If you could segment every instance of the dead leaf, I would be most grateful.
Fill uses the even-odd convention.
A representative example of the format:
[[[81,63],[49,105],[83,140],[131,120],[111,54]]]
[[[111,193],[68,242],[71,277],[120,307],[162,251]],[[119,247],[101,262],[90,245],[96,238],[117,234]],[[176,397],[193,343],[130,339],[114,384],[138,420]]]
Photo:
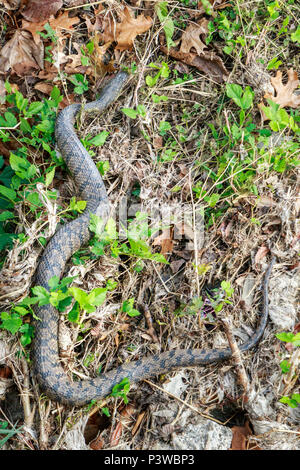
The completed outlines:
[[[271,207],[276,204],[274,200],[270,197],[268,196],[264,196],[264,195],[257,198],[257,207],[261,208],[264,207]]]
[[[57,68],[52,64],[50,64],[47,60],[45,63],[45,68],[39,72],[38,76],[40,79],[53,80],[56,76],[57,78]]]
[[[139,15],[135,18],[133,11],[126,6],[125,6],[119,15],[120,17],[120,23],[116,23],[111,15],[107,15],[104,21],[103,27],[104,31],[102,37],[104,43],[116,41],[117,43],[116,49],[121,51],[133,48],[133,42],[137,35],[144,33],[150,29],[153,21],[149,16],[145,17],[143,14]]]
[[[33,22],[22,20],[22,29],[30,32],[32,35],[36,44],[41,43],[41,37],[39,33],[43,31],[46,23],[49,23],[50,27],[55,31],[57,36],[60,37],[63,30],[68,30],[68,31],[72,30],[73,26],[80,22],[78,17],[68,18],[68,12],[65,12],[56,18],[52,16],[49,20],[45,20],[38,22]]]
[[[1,365],[0,368],[0,378],[4,379],[8,379],[12,378],[12,371],[10,367],[5,365]]]
[[[118,445],[121,435],[122,435],[123,427],[122,423],[119,421],[111,435],[110,444],[111,447],[114,447]]]
[[[288,69],[288,80],[286,86],[282,82],[282,71],[277,71],[276,77],[271,77],[271,82],[276,92],[276,96],[270,93],[265,94],[264,97],[270,99],[282,107],[287,107],[298,108],[300,105],[300,94],[295,94],[294,91],[298,88],[299,82],[297,72],[292,69]]]
[[[53,84],[48,83],[44,82],[37,82],[39,83],[35,84],[34,88],[49,96],[50,96],[51,92],[53,88]]]
[[[131,432],[133,437],[135,435],[144,417],[146,412],[144,411],[145,412],[141,412],[138,417],[134,426]]]
[[[95,36],[94,47],[93,54],[92,52],[91,59],[93,64],[95,68],[97,73],[101,76],[102,76],[106,73],[113,73],[115,70],[114,61],[110,61],[107,65],[104,61],[104,57],[107,50],[110,46],[112,42],[109,42],[101,46],[99,44],[99,38],[102,34],[96,32]]]
[[[57,35],[60,36],[62,32],[62,30],[72,31],[74,26],[79,23],[80,19],[76,16],[77,17],[69,17],[68,12],[66,11],[61,14],[56,18],[53,17],[49,19],[49,23],[52,29],[55,30]]]
[[[22,16],[27,20],[31,22],[41,22],[50,18],[50,16],[55,15],[62,6],[64,2],[61,0],[29,0],[25,8],[22,12]]]
[[[172,253],[174,244],[173,237],[173,229],[165,229],[162,233],[162,234],[156,237],[153,241],[153,246],[161,246],[161,253],[164,255],[168,253]]]
[[[269,251],[269,248],[265,246],[261,246],[258,250],[255,256],[255,261],[254,259],[255,264],[257,264],[263,259],[264,259]]]
[[[233,426],[231,429],[233,433],[233,436],[230,450],[249,450],[253,449],[258,450],[262,450],[254,443],[249,445],[249,437],[253,434],[248,421],[246,421],[244,426]]]
[[[127,423],[129,418],[132,419],[136,410],[135,406],[132,405],[134,404],[127,404],[120,412],[120,416],[121,414],[122,418],[125,418],[123,422],[123,419],[122,422]]]
[[[33,72],[35,70],[43,69],[43,44],[37,45],[34,41],[31,34],[27,31],[17,30],[12,37],[3,47],[0,53],[0,73],[5,73],[11,70],[20,76],[23,76]]]
[[[163,147],[163,138],[161,136],[155,135],[153,139],[153,146],[155,149],[159,149]]]
[[[199,35],[204,35],[208,33],[208,20],[202,17],[200,24],[193,24],[189,25],[182,35],[181,40],[180,52],[185,53],[190,53],[193,47],[200,56],[204,52],[202,51],[208,47],[203,43]]]
[[[85,20],[87,28],[89,34],[96,32],[102,29],[103,21],[103,15],[99,15],[103,10],[104,8],[102,4],[100,4],[97,9],[94,10],[94,22],[93,24],[89,18],[86,18]]]
[[[177,273],[182,266],[184,263],[185,265],[185,261],[184,259],[181,259],[173,261],[170,263],[170,267],[171,269],[173,274]]]
[[[100,450],[102,449],[104,445],[104,441],[101,435],[100,435],[95,438],[95,439],[90,442],[89,447],[93,450]]]
[[[178,51],[174,48],[170,48],[169,51],[166,46],[160,46],[161,51],[170,56],[185,63],[185,64],[190,65],[205,73],[218,83],[224,82],[227,76],[228,76],[228,72],[225,67],[221,58],[217,56],[214,52],[205,52],[200,55],[191,52],[185,53]]]
[[[92,68],[88,66],[83,66],[82,63],[82,58],[83,56],[80,45],[76,43],[73,43],[73,47],[77,52],[77,54],[70,54],[65,56],[67,63],[64,69],[64,70],[67,74],[84,73],[88,75],[92,73]]]
[[[26,20],[22,20],[22,29],[30,32],[31,33],[36,44],[39,45],[41,42],[42,41],[39,32],[42,32],[46,23],[46,21],[39,23],[32,23]]]

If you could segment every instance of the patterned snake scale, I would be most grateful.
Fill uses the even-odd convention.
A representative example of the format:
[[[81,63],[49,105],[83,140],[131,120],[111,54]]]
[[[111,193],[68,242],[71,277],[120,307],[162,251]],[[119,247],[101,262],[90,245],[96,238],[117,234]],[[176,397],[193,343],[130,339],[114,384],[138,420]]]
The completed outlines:
[[[126,377],[133,383],[148,377],[158,375],[180,367],[195,366],[200,366],[228,359],[232,356],[231,348],[204,350],[191,349],[183,350],[173,350],[141,359],[121,366],[96,378],[74,382],[68,377],[60,363],[58,345],[58,331],[59,313],[50,305],[37,307],[36,312],[39,319],[35,321],[35,336],[33,344],[33,370],[43,392],[50,398],[68,405],[80,406],[107,396],[111,391],[113,386],[119,383]],[[90,156],[78,139],[74,129],[75,118],[81,109],[81,104],[72,104],[61,111],[58,116],[56,126],[56,141],[61,154],[73,176],[83,200],[87,201],[86,211],[76,219],[61,227],[52,238],[48,244],[41,258],[36,275],[36,284],[49,289],[48,282],[54,276],[62,277],[66,263],[73,253],[90,239],[89,224],[90,213],[96,214],[107,220],[109,213],[109,202],[103,181],[100,174]],[[108,84],[103,90],[99,99],[84,106],[84,111],[91,112],[103,112],[117,98],[128,78],[126,72],[119,72]],[[239,346],[241,351],[246,351],[256,345],[262,336],[267,322],[268,312],[268,281],[274,259],[266,271],[263,284],[263,305],[261,318],[258,328],[249,340]]]

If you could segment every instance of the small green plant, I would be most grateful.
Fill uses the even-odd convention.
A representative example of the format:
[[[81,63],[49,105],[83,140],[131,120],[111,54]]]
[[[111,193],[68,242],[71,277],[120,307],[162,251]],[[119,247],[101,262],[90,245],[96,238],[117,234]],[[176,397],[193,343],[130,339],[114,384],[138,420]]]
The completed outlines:
[[[226,93],[229,98],[232,98],[235,103],[241,108],[240,117],[240,126],[242,126],[245,120],[245,111],[252,107],[253,103],[254,94],[252,89],[248,86],[243,90],[241,86],[236,84],[226,84]]]
[[[273,69],[277,70],[282,63],[282,61],[277,59],[277,57],[275,57],[269,61],[268,65],[267,66],[267,70],[275,70]]]
[[[300,404],[300,394],[295,393],[297,394],[293,394],[289,397],[290,396],[283,396],[279,401],[286,404],[290,407],[293,408],[297,408]]]
[[[166,39],[168,49],[175,46],[175,44],[172,38],[175,30],[174,23],[168,12],[168,4],[165,0],[164,2],[160,2],[155,5],[155,10],[158,17],[163,27]]]
[[[4,159],[0,156],[0,210],[2,211],[0,219],[0,250],[12,247],[13,240],[18,238],[21,243],[27,238],[22,234],[16,235],[14,231],[15,227],[14,206],[24,201],[32,213],[37,213],[42,205],[38,193],[34,190],[37,182],[44,182],[46,188],[50,185],[55,173],[55,166],[63,164],[52,147],[54,143],[54,126],[57,109],[62,97],[58,88],[54,86],[49,99],[32,103],[18,91],[13,92],[10,84],[6,81],[5,86],[7,93],[5,98],[8,106],[7,110],[0,118],[0,140],[5,143],[10,141],[13,136],[21,145],[18,149],[10,152],[9,165],[4,165]],[[32,162],[28,148],[29,146],[48,153],[52,161],[52,165],[42,175],[37,165]],[[48,193],[49,198],[55,198],[56,194],[50,191]],[[0,261],[4,259],[3,255]]]
[[[133,307],[135,300],[134,298],[131,298],[123,302],[122,307],[122,311],[126,313],[131,317],[138,316],[140,315],[140,312],[137,310],[133,308]]]
[[[145,239],[158,229],[152,229],[148,227],[147,218],[147,214],[137,213],[136,215],[136,219],[130,222],[127,229],[122,231],[127,235],[127,241],[122,243],[118,241],[119,235],[117,230],[115,221],[113,219],[109,219],[104,227],[102,219],[95,215],[91,214],[90,229],[96,235],[91,241],[91,251],[97,256],[103,256],[105,246],[109,246],[113,257],[117,257],[121,255],[126,255],[130,257],[141,259],[147,259],[164,263],[168,263],[162,254],[156,253],[152,253],[150,248]]]
[[[46,33],[38,31],[37,33],[44,39],[47,39],[54,44],[56,44],[58,40],[58,38],[55,31],[52,29],[49,23],[47,23],[43,26],[43,30],[47,31],[46,32]]]
[[[295,334],[291,332],[283,332],[275,335],[280,341],[287,343],[291,343],[293,347],[300,347],[300,332]],[[292,408],[297,408],[300,404],[300,393],[294,393],[290,396],[283,396],[279,401],[282,403],[286,404]],[[284,360],[280,362],[280,367],[283,374],[285,374],[289,372],[291,368],[291,364],[288,360]]]
[[[121,110],[124,114],[132,119],[136,119],[138,117],[136,116],[146,117],[146,110],[144,106],[145,105],[138,105],[136,109],[137,110],[135,110],[131,108],[122,108]]]
[[[71,83],[75,86],[74,89],[74,93],[80,95],[87,91],[88,89],[88,82],[85,76],[79,73],[72,75],[69,79]]]
[[[262,106],[262,109],[269,120],[269,125],[272,130],[276,132],[280,132],[287,128],[289,128],[295,132],[299,132],[299,128],[294,119],[293,116],[289,116],[289,115],[285,109],[281,108],[278,104],[273,102],[271,99],[267,99],[269,106]]]
[[[82,144],[84,145],[87,150],[89,150],[91,146],[99,147],[103,146],[106,141],[107,137],[108,137],[109,133],[108,131],[102,131],[102,132],[91,138],[90,135],[88,135],[83,139],[81,139]]]
[[[169,78],[170,70],[168,64],[164,62],[163,61],[161,65],[157,65],[153,63],[150,63],[149,66],[150,67],[158,70],[157,74],[153,77],[151,75],[147,75],[145,80],[147,85],[150,87],[154,87],[158,81],[160,77],[165,78]]]
[[[298,42],[300,45],[300,26],[299,24],[295,32],[291,33],[291,40],[294,42]]]
[[[17,428],[13,428],[9,429],[7,421],[0,421],[0,435],[4,435],[6,436],[1,439],[0,440],[0,450],[8,440],[15,435],[21,432],[22,431],[22,427]]]
[[[112,390],[111,394],[108,396],[115,397],[121,397],[124,401],[125,404],[128,404],[128,400],[127,395],[130,389],[130,382],[128,378],[124,378],[120,383],[115,385]]]

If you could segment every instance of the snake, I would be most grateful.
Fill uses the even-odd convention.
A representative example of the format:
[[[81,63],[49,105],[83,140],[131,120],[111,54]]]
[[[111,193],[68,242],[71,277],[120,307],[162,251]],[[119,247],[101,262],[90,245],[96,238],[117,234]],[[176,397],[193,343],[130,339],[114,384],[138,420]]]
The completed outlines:
[[[51,399],[69,406],[82,406],[101,399],[111,394],[113,387],[121,383],[126,377],[131,385],[150,377],[167,373],[178,368],[206,365],[226,360],[232,357],[232,351],[230,347],[219,349],[178,349],[170,350],[124,363],[116,368],[92,378],[72,380],[64,369],[60,361],[58,338],[59,312],[50,304],[36,306],[34,325],[33,354],[33,370],[41,391]],[[49,280],[54,276],[62,277],[68,260],[78,250],[89,241],[91,235],[89,225],[91,214],[97,214],[103,221],[108,220],[110,209],[109,199],[100,173],[91,157],[77,136],[74,125],[76,118],[81,111],[103,113],[118,97],[128,80],[128,73],[120,70],[102,90],[98,99],[84,105],[77,103],[69,105],[58,113],[55,126],[55,137],[58,149],[75,181],[82,199],[86,201],[86,208],[82,214],[59,228],[49,241],[39,261],[35,279],[35,284],[49,290]],[[249,339],[238,346],[241,351],[247,351],[258,343],[263,335],[268,320],[268,287],[270,274],[274,261],[274,257],[265,272],[262,288],[262,310],[257,328]]]

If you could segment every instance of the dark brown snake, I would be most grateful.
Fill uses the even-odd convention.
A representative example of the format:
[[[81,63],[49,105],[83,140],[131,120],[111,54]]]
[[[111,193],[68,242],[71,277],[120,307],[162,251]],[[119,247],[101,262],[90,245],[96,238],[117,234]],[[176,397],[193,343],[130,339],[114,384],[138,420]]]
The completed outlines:
[[[36,308],[36,314],[40,320],[35,321],[35,336],[33,346],[33,352],[34,372],[42,389],[48,397],[65,404],[78,406],[86,404],[94,400],[98,400],[110,394],[113,387],[127,377],[133,383],[151,376],[159,375],[181,367],[200,366],[228,359],[232,356],[231,348],[221,349],[201,350],[193,349],[168,351],[125,364],[98,377],[80,381],[71,381],[60,364],[58,345],[58,331],[59,313],[50,304]],[[56,141],[61,154],[73,176],[80,192],[81,196],[87,203],[84,213],[76,219],[61,227],[49,242],[41,258],[36,275],[36,284],[49,289],[48,282],[54,276],[62,277],[66,263],[73,253],[88,241],[90,237],[89,226],[90,213],[98,214],[106,221],[109,214],[109,202],[103,181],[97,168],[75,133],[74,121],[81,108],[81,104],[72,104],[59,113],[56,125]],[[99,99],[84,106],[84,112],[102,112],[116,99],[126,82],[128,77],[125,72],[119,72],[108,84],[103,90]],[[262,337],[268,319],[268,285],[274,258],[266,271],[263,283],[263,302],[261,319],[258,328],[250,339],[239,346],[241,351],[246,351],[255,346]]]

